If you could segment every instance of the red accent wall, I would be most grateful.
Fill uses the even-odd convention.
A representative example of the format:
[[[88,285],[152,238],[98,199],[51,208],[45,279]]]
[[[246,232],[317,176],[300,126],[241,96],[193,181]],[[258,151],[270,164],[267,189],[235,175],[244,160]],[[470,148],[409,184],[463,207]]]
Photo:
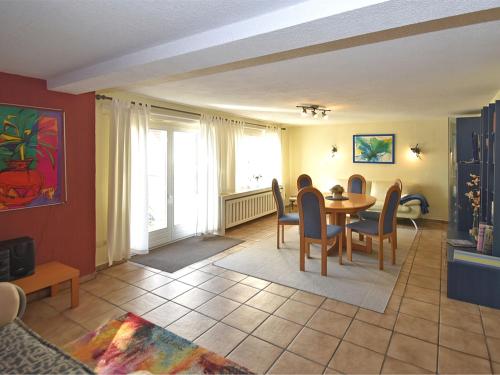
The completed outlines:
[[[95,104],[94,93],[74,95],[46,90],[46,80],[37,79],[2,73],[0,71],[0,103],[62,109],[65,113],[66,163],[67,204],[24,209],[10,212],[0,212],[0,240],[30,235],[35,240],[37,264],[56,260],[80,269],[82,276],[95,271],[95,150]]]

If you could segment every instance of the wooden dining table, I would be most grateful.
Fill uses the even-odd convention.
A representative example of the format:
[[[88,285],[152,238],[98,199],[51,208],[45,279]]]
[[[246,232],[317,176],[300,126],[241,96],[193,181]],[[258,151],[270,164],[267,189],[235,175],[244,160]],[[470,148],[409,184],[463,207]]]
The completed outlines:
[[[346,244],[346,231],[345,233],[346,217],[347,214],[354,214],[360,211],[366,210],[375,204],[376,198],[367,194],[349,193],[342,194],[349,199],[343,200],[332,200],[326,199],[326,196],[332,196],[329,193],[325,195],[325,207],[327,215],[330,217],[330,224],[334,224],[344,228],[342,235],[343,239],[344,249]],[[365,244],[353,242],[353,250],[363,251],[365,252],[369,251]],[[328,251],[328,256],[338,255],[338,240]]]

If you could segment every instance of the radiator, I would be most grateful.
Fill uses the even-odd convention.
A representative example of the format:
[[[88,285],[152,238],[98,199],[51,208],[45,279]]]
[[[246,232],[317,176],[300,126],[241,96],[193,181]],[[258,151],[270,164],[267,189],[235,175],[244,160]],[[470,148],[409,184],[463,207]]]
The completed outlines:
[[[276,207],[271,188],[266,188],[247,192],[230,194],[221,196],[221,211],[220,213],[222,228],[227,229],[251,220],[267,215],[276,211]],[[283,197],[283,187],[280,187],[280,191]]]

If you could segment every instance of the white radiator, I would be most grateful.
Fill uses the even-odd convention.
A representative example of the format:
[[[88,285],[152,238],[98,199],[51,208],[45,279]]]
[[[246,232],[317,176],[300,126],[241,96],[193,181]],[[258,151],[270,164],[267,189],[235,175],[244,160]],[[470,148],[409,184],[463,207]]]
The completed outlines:
[[[220,213],[222,228],[226,229],[263,216],[267,215],[276,211],[276,204],[275,204],[271,188],[267,188],[247,192],[230,194],[221,196],[221,211]],[[283,187],[280,187],[281,193],[283,197]]]

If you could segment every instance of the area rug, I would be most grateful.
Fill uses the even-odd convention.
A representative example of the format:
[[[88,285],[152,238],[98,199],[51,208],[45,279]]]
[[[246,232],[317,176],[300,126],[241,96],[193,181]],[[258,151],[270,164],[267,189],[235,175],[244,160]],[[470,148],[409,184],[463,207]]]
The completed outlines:
[[[239,244],[243,242],[242,240],[221,236],[211,235],[209,236],[195,236],[172,243],[152,250],[147,255],[134,255],[131,261],[167,272],[172,273],[185,267],[210,257]]]
[[[250,374],[249,370],[219,355],[209,351],[173,333],[131,313],[127,313],[121,317],[110,321],[96,330],[67,345],[64,349],[68,353],[85,364],[97,374],[125,374],[133,372],[172,374],[176,373],[203,374]]]
[[[391,255],[390,244],[385,240],[384,247],[384,271],[379,271],[378,266],[378,244],[374,241],[372,254],[353,251],[353,262],[349,262],[344,252],[344,265],[339,265],[337,256],[328,257],[328,277],[320,276],[320,246],[311,245],[311,253],[312,259],[306,259],[306,272],[299,272],[299,236],[298,227],[290,225],[285,234],[286,242],[280,250],[276,249],[276,238],[272,236],[217,261],[215,265],[266,280],[348,303],[378,312],[384,312],[397,280],[402,264],[406,258],[417,231],[403,227],[398,227],[398,246],[396,260],[396,265],[391,265]]]

